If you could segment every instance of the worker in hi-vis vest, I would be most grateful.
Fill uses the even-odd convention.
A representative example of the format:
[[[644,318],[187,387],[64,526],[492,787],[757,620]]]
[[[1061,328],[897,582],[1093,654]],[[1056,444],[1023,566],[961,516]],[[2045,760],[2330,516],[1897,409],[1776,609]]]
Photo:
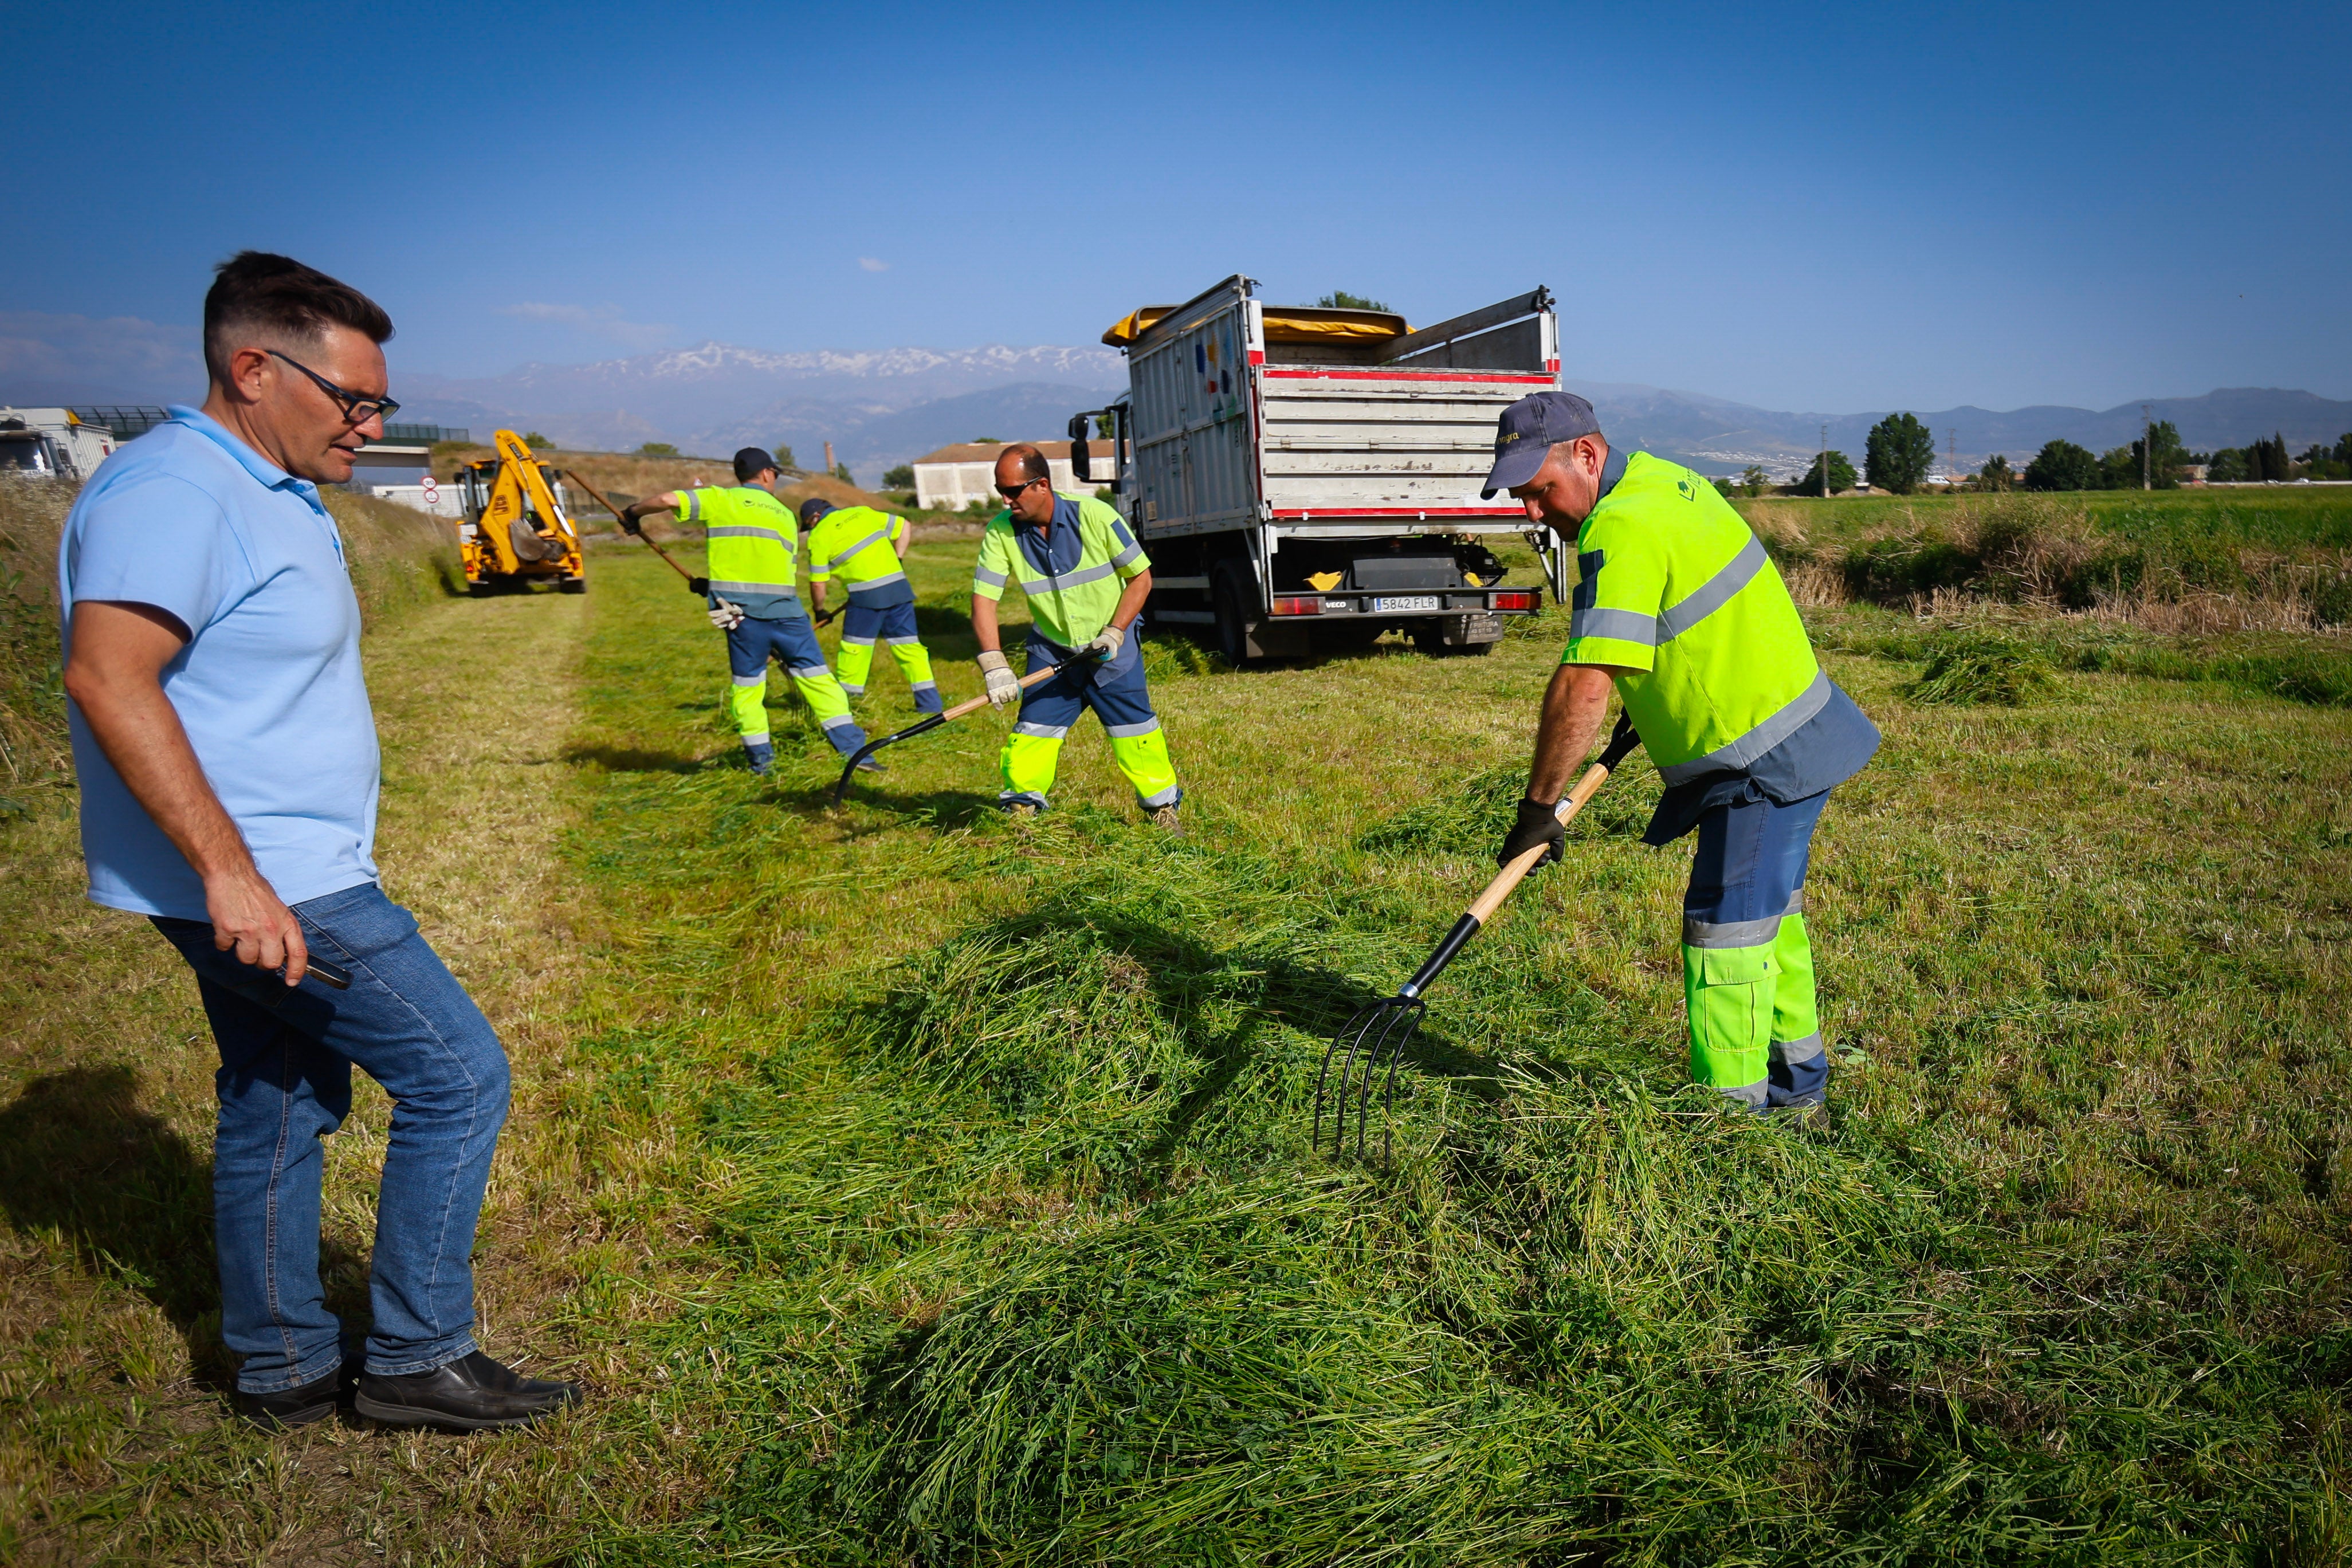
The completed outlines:
[[[865,695],[877,637],[887,645],[911,688],[918,713],[941,713],[942,702],[915,620],[915,597],[898,550],[908,529],[904,518],[864,506],[839,507],[818,497],[803,501],[798,516],[806,534],[808,578],[814,612],[824,614],[827,581],[838,578],[847,599],[835,668],[840,685],[853,700]]]
[[[1645,453],[1612,450],[1586,399],[1556,391],[1523,397],[1502,413],[1486,497],[1507,488],[1533,521],[1574,538],[1580,570],[1566,651],[1543,703],[1528,791],[1500,854],[1505,862],[1542,842],[1557,861],[1566,835],[1553,810],[1593,747],[1613,685],[1665,787],[1643,840],[1661,846],[1697,829],[1697,845],[1684,908],[1683,946],[1691,1068],[1696,1080],[1755,1110],[1790,1106],[1806,1121],[1826,1118],[1827,1056],[1819,1018],[1803,894],[1812,834],[1832,789],[1863,768],[1880,742],[1876,727],[1822,669],[1788,590],[1755,533],[1704,476]]]
[[[1057,496],[1050,487],[1050,467],[1038,447],[1024,443],[1007,445],[995,463],[994,485],[1008,504],[984,528],[974,574],[971,613],[988,697],[999,707],[1020,699],[1019,717],[1002,752],[1000,803],[1014,816],[1031,815],[1047,807],[1063,741],[1083,709],[1092,708],[1105,727],[1116,762],[1154,824],[1176,831],[1181,794],[1143,674],[1139,643],[1129,634],[1150,590],[1150,561],[1118,511],[1097,499]],[[1097,656],[1024,692],[1001,649],[997,605],[1009,582],[1021,587],[1033,622],[1025,653],[1028,671],[1049,667],[1082,650]]]
[[[625,507],[620,521],[625,530],[635,535],[645,516],[670,509],[680,522],[700,522],[708,528],[708,577],[690,580],[689,590],[706,598],[712,624],[726,633],[731,680],[726,704],[754,773],[766,774],[773,764],[773,747],[766,705],[767,665],[772,657],[783,666],[833,746],[845,756],[863,747],[866,737],[850,714],[849,700],[827,666],[794,585],[795,519],[772,492],[781,479],[775,460],[762,449],[749,446],[734,455],[735,487],[702,486],[646,497]],[[858,766],[879,771],[870,757]]]

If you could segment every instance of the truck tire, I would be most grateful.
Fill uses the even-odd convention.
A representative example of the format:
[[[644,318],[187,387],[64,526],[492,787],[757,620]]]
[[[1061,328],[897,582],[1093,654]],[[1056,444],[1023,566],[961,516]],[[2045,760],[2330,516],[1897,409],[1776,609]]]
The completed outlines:
[[[1239,669],[1253,662],[1248,633],[1247,601],[1239,574],[1231,562],[1218,564],[1213,574],[1212,599],[1215,618],[1214,632],[1217,649],[1228,664]]]
[[[566,593],[583,594],[588,591],[587,580],[583,578],[564,579],[560,584],[560,591]]]

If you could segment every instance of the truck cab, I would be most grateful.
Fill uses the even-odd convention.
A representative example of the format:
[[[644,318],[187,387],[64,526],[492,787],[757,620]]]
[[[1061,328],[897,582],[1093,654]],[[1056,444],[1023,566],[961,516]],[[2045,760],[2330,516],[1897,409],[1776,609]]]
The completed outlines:
[[[1207,632],[1231,663],[1365,647],[1387,630],[1403,630],[1428,653],[1484,653],[1501,637],[1504,620],[1541,609],[1544,581],[1512,582],[1492,547],[1519,534],[1537,548],[1556,593],[1567,563],[1549,530],[1531,529],[1522,507],[1506,496],[1481,498],[1499,412],[1517,398],[1559,385],[1557,319],[1544,288],[1414,331],[1402,317],[1381,311],[1269,306],[1256,298],[1255,281],[1237,274],[1178,307],[1144,307],[1114,326],[1102,340],[1127,352],[1130,386],[1118,401],[1070,421],[1074,442],[1108,422],[1116,452],[1114,475],[1077,474],[1086,484],[1107,479],[1155,562],[1149,621]]]

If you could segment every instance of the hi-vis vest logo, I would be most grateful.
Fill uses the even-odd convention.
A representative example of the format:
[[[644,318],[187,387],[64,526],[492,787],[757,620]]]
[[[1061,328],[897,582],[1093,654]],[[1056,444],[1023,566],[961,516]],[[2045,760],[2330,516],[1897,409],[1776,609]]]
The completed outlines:
[[[1693,489],[1690,481],[1686,478],[1677,479],[1676,486],[1677,491],[1686,501],[1694,498]]]

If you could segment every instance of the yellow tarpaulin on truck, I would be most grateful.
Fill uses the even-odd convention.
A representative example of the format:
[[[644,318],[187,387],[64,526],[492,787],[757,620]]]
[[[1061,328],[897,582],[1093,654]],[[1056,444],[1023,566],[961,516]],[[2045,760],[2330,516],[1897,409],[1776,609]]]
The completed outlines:
[[[1385,341],[1409,334],[1411,329],[1402,316],[1388,312],[1356,309],[1294,307],[1265,307],[1262,312],[1265,339],[1269,343],[1359,345]],[[1100,341],[1111,347],[1128,347],[1176,307],[1146,306],[1123,318],[1104,333]]]

